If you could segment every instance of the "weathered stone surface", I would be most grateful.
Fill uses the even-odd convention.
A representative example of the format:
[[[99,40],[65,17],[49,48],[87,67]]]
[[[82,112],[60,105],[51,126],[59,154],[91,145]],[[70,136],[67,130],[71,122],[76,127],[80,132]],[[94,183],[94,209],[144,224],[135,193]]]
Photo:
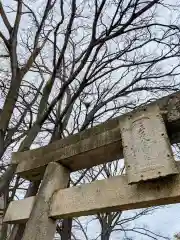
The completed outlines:
[[[147,207],[163,205],[165,204],[180,203],[180,175],[170,176],[166,178],[146,183],[142,182],[137,184],[129,185],[128,184],[127,176],[119,176],[110,178],[106,180],[102,180],[93,182],[93,183],[59,191],[54,195],[51,207],[50,216],[56,218],[74,217],[95,214],[98,212],[108,212],[122,210],[127,210]]]
[[[29,217],[33,207],[33,205],[35,201],[35,197],[33,196],[34,197],[29,197],[22,200],[18,200],[10,202],[3,220],[3,222],[11,223],[15,221],[13,220],[16,219],[15,223],[21,223],[26,222]]]
[[[47,148],[40,149],[28,151],[20,154],[22,158],[23,155],[23,161],[20,162],[17,169],[17,173],[26,178],[26,171],[28,176],[30,170],[34,169],[34,174],[33,179],[37,178],[36,177],[36,172],[42,171],[43,172],[42,168],[46,166],[50,161],[55,161],[60,162],[63,166],[67,166],[70,170],[74,171],[85,168],[92,167],[92,165],[95,165],[103,163],[107,161],[111,161],[116,159],[120,156],[120,152],[122,154],[122,150],[120,151],[119,140],[120,140],[120,132],[119,128],[117,128],[108,130],[94,136],[93,135],[88,138],[73,143],[63,147],[56,147],[54,150],[54,145],[48,147],[48,152],[46,152]],[[46,149],[44,154],[43,149]],[[26,160],[29,159],[29,161]]]
[[[25,231],[22,239],[25,240],[48,240],[53,239],[55,233],[56,227],[56,221],[48,217],[50,204],[51,204],[51,199],[55,191],[59,189],[66,188],[68,184],[69,178],[69,172],[68,170],[57,163],[49,163],[46,169],[43,180],[40,187],[38,194],[36,196],[30,216],[28,221],[26,225]],[[21,205],[20,207],[20,208],[22,212]]]
[[[180,203],[180,176],[179,174],[175,176],[169,176],[163,179],[152,181],[147,183],[143,182],[136,184],[132,185],[128,185],[127,176],[118,176],[114,177],[104,180],[96,181],[89,184],[85,184],[75,187],[59,190],[54,194],[52,200],[50,208],[49,216],[55,218],[75,217],[79,216],[95,214],[98,212],[104,212],[113,211],[134,209],[147,207],[168,204],[176,203]],[[24,219],[29,217],[23,206],[21,201],[12,202],[8,216],[5,216],[4,221],[15,223],[19,218],[14,213],[14,211],[21,211],[22,213],[21,217]],[[28,204],[32,205],[32,199],[24,200],[28,206]],[[180,168],[178,162],[178,170]]]
[[[158,178],[178,173],[173,154],[169,140],[164,123],[163,119],[160,113],[160,110],[158,106],[154,105],[155,106],[150,106],[139,111],[130,116],[126,116],[121,122],[121,132],[123,147],[124,157],[126,166],[126,170],[129,184]]]
[[[41,148],[24,152],[20,152],[14,153],[12,159],[14,163],[20,162],[16,172],[23,177],[29,179],[36,179],[41,178],[42,174],[44,173],[45,167],[49,162],[59,162],[71,170],[69,171],[75,171],[80,169],[87,168],[123,157],[121,135],[119,129],[122,120],[125,116],[121,116],[77,134],[53,143]],[[159,107],[167,128],[167,132],[170,139],[171,143],[180,142],[180,92],[175,93],[175,94],[168,96],[146,106],[150,106],[155,104],[159,106]],[[126,114],[126,116],[132,115],[141,108],[130,113]]]

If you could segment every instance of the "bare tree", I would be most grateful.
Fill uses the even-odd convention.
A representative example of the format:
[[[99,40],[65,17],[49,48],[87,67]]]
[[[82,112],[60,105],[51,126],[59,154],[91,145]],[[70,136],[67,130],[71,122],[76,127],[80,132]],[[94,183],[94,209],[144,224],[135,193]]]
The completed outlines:
[[[0,115],[0,146],[1,168],[0,193],[4,194],[5,209],[8,205],[9,201],[18,195],[20,191],[24,193],[29,184],[15,175],[17,165],[10,163],[11,151],[23,151],[44,145],[56,140],[78,132],[130,110],[151,99],[179,89],[179,40],[178,5],[173,4],[172,1],[148,0],[97,0],[91,1],[77,0],[57,0],[37,1],[19,0],[8,3],[1,1],[0,6],[1,19],[3,23],[0,33],[0,41],[2,65],[0,71],[1,110]],[[68,219],[56,228],[61,235],[61,239],[70,239],[72,234],[72,219]],[[85,170],[76,174],[76,179],[72,178],[71,184],[75,185],[86,180],[91,171]],[[10,239],[21,239],[23,232],[24,226],[17,225],[12,229]],[[35,195],[40,182],[30,183],[25,196]],[[3,235],[1,239],[6,239],[7,228],[4,224]],[[165,19],[164,15],[173,15],[169,18]],[[107,219],[115,215],[109,214]],[[93,179],[99,177],[98,173]],[[101,215],[101,220],[105,217]]]

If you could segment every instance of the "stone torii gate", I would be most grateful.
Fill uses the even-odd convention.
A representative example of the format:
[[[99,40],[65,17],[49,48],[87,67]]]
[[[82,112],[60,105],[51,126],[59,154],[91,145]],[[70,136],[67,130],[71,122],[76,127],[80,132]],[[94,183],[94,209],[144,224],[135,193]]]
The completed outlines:
[[[177,92],[127,114],[116,118],[80,133],[71,136],[35,150],[14,153],[12,157],[12,164],[18,164],[16,173],[22,177],[31,181],[41,179],[42,181],[39,191],[36,196],[31,197],[21,200],[11,202],[7,210],[4,218],[4,222],[13,224],[16,223],[27,222],[23,238],[23,240],[52,240],[56,229],[56,220],[60,218],[73,217],[94,214],[98,212],[104,212],[134,209],[167,204],[180,203],[180,184],[179,163],[175,161],[171,148],[171,144],[180,142],[180,92]],[[125,159],[126,175],[112,177],[108,179],[96,181],[87,184],[83,184],[75,187],[67,188],[70,173],[81,169],[88,168],[115,160],[121,158]]]

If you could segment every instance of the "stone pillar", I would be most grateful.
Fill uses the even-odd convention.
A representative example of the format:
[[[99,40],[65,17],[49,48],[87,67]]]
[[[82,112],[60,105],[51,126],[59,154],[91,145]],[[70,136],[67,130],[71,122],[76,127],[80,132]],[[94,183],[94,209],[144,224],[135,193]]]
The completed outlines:
[[[52,197],[55,191],[59,190],[57,189],[62,189],[67,187],[69,180],[69,174],[70,174],[68,170],[59,164],[54,162],[52,162],[48,164],[38,193],[29,219],[26,225],[25,231],[22,240],[53,240],[56,228],[56,220],[49,218],[49,209],[51,202]]]

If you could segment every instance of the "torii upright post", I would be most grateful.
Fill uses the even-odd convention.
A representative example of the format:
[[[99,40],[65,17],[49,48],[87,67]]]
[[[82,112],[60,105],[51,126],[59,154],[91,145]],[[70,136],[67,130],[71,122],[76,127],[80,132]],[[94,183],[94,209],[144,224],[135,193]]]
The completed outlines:
[[[69,171],[58,163],[49,163],[46,169],[39,191],[37,195],[28,221],[26,225],[25,231],[23,236],[23,240],[48,240],[53,239],[55,233],[56,227],[56,220],[49,218],[49,207],[51,203],[51,199],[55,191],[62,189],[67,187],[69,180]]]

